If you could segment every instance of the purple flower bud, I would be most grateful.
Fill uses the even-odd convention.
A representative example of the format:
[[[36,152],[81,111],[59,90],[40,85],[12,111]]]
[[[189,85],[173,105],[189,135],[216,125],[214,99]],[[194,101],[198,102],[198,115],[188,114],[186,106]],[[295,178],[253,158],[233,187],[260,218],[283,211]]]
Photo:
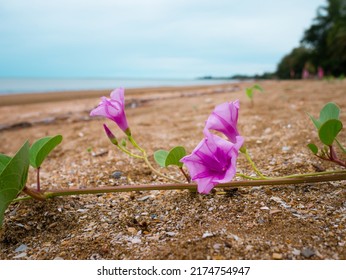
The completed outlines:
[[[212,134],[207,130],[205,130],[205,137],[198,145],[191,154],[181,159],[188,169],[193,181],[197,182],[198,186],[198,193],[208,194],[216,184],[230,182],[236,173],[236,162],[239,150],[243,143],[244,139],[240,136],[235,136],[235,143],[227,141],[216,135]]]
[[[106,124],[103,124],[103,126],[107,136],[114,145],[118,145],[118,142],[116,138],[109,128],[108,128]]]
[[[118,88],[113,90],[110,95],[110,99],[102,96],[101,101],[97,107],[91,111],[90,116],[102,116],[107,118],[113,121],[128,135],[130,135],[130,130],[128,126],[126,117],[125,113],[124,88]]]
[[[237,128],[238,115],[239,105],[239,100],[235,100],[237,101],[223,103],[215,107],[214,111],[213,111],[206,122],[205,128],[208,130],[211,129],[223,133],[232,143],[236,143],[236,138],[239,134]]]

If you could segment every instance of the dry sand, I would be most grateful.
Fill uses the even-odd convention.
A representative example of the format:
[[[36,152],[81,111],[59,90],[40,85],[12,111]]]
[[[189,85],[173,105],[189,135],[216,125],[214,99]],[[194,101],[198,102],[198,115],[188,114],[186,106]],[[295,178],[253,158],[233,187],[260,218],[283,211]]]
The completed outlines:
[[[4,224],[5,229],[0,246],[0,259],[346,259],[345,239],[346,203],[345,181],[338,182],[283,186],[239,188],[233,192],[224,194],[197,195],[186,191],[157,191],[78,196],[52,199],[46,202],[30,201],[12,204],[7,211]],[[202,138],[202,130],[206,119],[215,106],[223,102],[239,99],[241,106],[239,120],[239,130],[245,138],[246,144],[259,168],[267,175],[274,176],[338,168],[314,157],[305,146],[311,141],[317,141],[317,135],[305,112],[318,116],[319,111],[326,102],[334,101],[342,108],[341,119],[346,123],[346,81],[268,81],[260,83],[266,93],[255,93],[255,104],[252,108],[245,95],[245,88],[254,83],[243,83],[201,87],[160,88],[126,90],[127,118],[136,139],[151,154],[158,149],[167,149],[182,144],[190,152]],[[42,166],[42,188],[81,188],[167,182],[155,176],[141,161],[132,159],[116,150],[104,135],[102,123],[106,122],[120,139],[124,136],[109,120],[89,117],[89,111],[98,104],[100,95],[108,95],[110,91],[92,91],[13,96],[0,96],[0,153],[13,154],[27,138],[31,141],[49,135],[62,134],[64,139]],[[244,157],[238,159],[238,170],[248,174],[252,172]],[[182,179],[178,171],[173,168],[161,171],[171,176]],[[28,186],[35,187],[34,171],[30,170]],[[346,135],[344,130],[339,138],[345,145]],[[120,178],[111,177],[116,170],[122,173]]]

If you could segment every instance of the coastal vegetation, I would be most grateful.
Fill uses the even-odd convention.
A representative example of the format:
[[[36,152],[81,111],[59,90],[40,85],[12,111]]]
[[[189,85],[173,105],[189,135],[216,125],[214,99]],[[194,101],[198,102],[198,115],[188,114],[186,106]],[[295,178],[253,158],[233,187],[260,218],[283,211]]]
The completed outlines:
[[[222,77],[205,76],[203,79],[234,79],[238,80],[261,79],[271,79],[275,78],[284,79],[289,79],[312,78],[314,77],[331,79],[333,77],[338,77],[342,80],[346,73],[346,0],[327,0],[327,6],[320,6],[317,10],[317,14],[311,26],[305,30],[299,45],[293,49],[290,53],[285,55],[278,63],[276,71],[272,73],[268,72],[262,74],[248,75],[237,74],[232,76]]]
[[[295,48],[279,62],[276,73],[277,77],[282,79],[293,78],[300,78],[303,74],[302,72],[305,68],[310,74],[317,75],[318,68],[323,69],[326,76],[331,76],[338,77],[343,76],[346,72],[346,0],[327,0],[327,6],[320,6],[317,11],[317,15],[312,24],[305,32],[301,41],[301,45]]]

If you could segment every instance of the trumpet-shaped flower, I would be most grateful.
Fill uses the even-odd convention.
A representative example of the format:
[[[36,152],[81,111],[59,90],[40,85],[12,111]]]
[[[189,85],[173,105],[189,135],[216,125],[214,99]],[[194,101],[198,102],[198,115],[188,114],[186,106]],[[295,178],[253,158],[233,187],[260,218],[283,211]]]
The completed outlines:
[[[130,129],[129,129],[125,113],[124,88],[118,88],[113,90],[110,95],[110,99],[103,96],[101,99],[101,101],[97,107],[91,111],[90,116],[102,116],[107,118],[113,121],[128,135],[130,134]]]
[[[236,138],[239,134],[237,128],[238,115],[239,105],[239,100],[232,102],[226,102],[216,106],[214,110],[206,122],[205,129],[210,129],[221,132],[226,135],[229,140],[234,143],[236,142]]]
[[[193,181],[197,182],[198,186],[198,193],[208,194],[216,184],[230,182],[236,173],[236,162],[239,150],[243,143],[243,137],[239,136],[235,136],[235,143],[225,140],[218,136],[210,133],[209,131],[205,129],[205,137],[197,146],[190,155],[184,157],[181,160],[187,167]]]

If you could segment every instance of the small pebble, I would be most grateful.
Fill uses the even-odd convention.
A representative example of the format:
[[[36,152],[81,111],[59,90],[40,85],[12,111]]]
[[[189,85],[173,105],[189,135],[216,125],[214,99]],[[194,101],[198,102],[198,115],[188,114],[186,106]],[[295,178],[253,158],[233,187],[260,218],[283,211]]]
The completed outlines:
[[[102,151],[95,153],[93,151],[92,156],[95,157],[101,157],[109,153],[107,152],[109,151]]]
[[[275,260],[281,260],[283,256],[282,255],[281,253],[273,253],[272,258]]]
[[[272,214],[280,213],[282,211],[279,209],[273,209],[269,211],[269,214],[273,215]]]
[[[13,257],[15,259],[23,258],[27,256],[27,253],[25,252],[23,252]]]
[[[135,235],[137,234],[137,229],[133,227],[128,227],[127,230],[130,234]]]
[[[138,244],[142,242],[140,238],[136,236],[133,238],[127,239],[133,244]]]
[[[266,134],[272,133],[271,132],[271,128],[269,127],[265,129],[264,132]]]
[[[304,257],[309,258],[315,255],[315,251],[313,249],[309,248],[304,248],[301,252],[301,253]]]
[[[300,255],[301,251],[297,249],[294,248],[292,252],[293,255],[298,256]]]
[[[214,234],[209,232],[205,232],[205,234],[204,232],[202,238],[205,238],[214,236]]]
[[[28,245],[22,244],[20,246],[15,249],[15,251],[16,253],[26,251],[28,247],[26,246]]]
[[[176,235],[176,233],[174,232],[166,232],[166,235],[172,237]]]
[[[285,152],[289,151],[289,150],[292,148],[288,146],[284,146],[283,148],[282,146],[282,151]]]
[[[139,201],[145,201],[152,197],[151,195],[147,195],[149,196],[144,196],[137,199]]]
[[[152,214],[150,215],[151,219],[155,219],[153,220],[158,219],[158,216],[156,214]]]
[[[247,245],[245,249],[247,251],[251,251],[252,250],[254,246],[252,245]]]
[[[121,178],[123,173],[120,171],[115,171],[111,174],[111,178],[118,179],[120,179]]]

